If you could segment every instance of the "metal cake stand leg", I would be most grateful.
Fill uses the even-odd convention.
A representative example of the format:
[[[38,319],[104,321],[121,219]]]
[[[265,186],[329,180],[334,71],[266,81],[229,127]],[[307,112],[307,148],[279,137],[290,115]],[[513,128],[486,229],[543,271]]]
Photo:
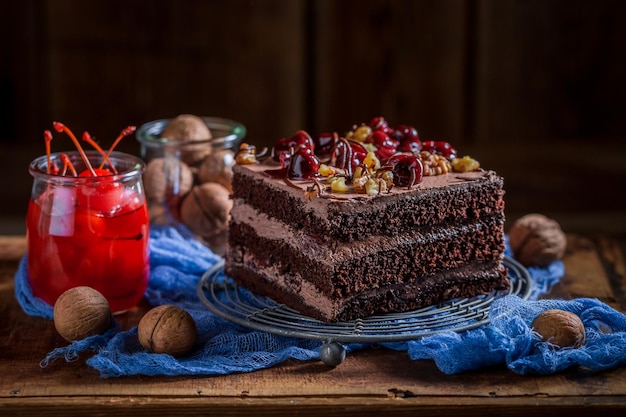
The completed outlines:
[[[322,346],[320,350],[320,359],[327,365],[331,367],[335,367],[342,363],[345,360],[346,354],[345,348],[339,343],[334,341],[325,341]]]

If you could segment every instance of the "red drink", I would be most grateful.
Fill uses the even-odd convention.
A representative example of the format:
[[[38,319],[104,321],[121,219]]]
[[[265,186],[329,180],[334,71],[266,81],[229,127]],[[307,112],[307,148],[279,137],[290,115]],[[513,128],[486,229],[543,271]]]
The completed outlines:
[[[115,153],[112,157],[120,174],[95,177],[63,177],[47,174],[35,165],[41,158],[31,163],[31,173],[35,178],[27,219],[29,281],[34,294],[53,305],[60,294],[72,287],[86,285],[99,291],[108,299],[112,312],[120,312],[136,306],[146,290],[149,274],[149,218],[141,182],[142,163],[136,157]],[[124,170],[127,159],[130,165]]]

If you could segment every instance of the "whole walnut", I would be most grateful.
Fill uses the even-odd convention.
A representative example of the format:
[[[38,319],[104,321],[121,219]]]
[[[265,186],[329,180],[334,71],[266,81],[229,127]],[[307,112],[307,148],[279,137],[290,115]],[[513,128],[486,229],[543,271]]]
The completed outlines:
[[[180,157],[185,163],[191,166],[198,164],[204,159],[204,157],[212,152],[212,147],[210,143],[206,143],[207,140],[212,139],[212,134],[204,120],[197,116],[189,114],[182,114],[170,120],[159,136],[164,139],[171,141],[178,141],[183,142],[179,145]],[[196,141],[201,141],[198,143],[193,143]]]
[[[557,222],[541,214],[529,214],[518,219],[512,226],[509,231],[509,241],[511,249],[516,259],[525,266],[534,266],[545,267],[554,261],[560,259],[564,256],[567,244],[566,237],[564,233]]]
[[[197,337],[197,330],[195,322],[189,313],[185,310],[179,307],[172,305],[162,305],[151,309],[143,316],[138,324],[138,339],[141,345],[147,350],[154,353],[165,353],[174,356],[183,356],[189,353],[195,344]]]
[[[164,158],[153,158],[147,165],[143,175],[143,182],[147,199],[152,202],[164,202],[171,198],[187,194],[192,188],[194,180],[193,173],[187,164],[175,158],[166,157]]]
[[[182,114],[170,120],[161,133],[160,136],[165,139],[182,141],[211,139],[212,135],[207,125],[201,117],[189,114]]]
[[[206,156],[203,160],[198,171],[198,178],[201,183],[210,182],[215,182],[221,184],[230,192],[232,191],[232,180],[233,174],[232,167],[235,162],[235,155],[233,151],[229,149],[222,149]]]
[[[213,240],[218,239],[228,230],[228,223],[230,216],[230,211],[233,204],[228,191],[225,187],[219,184],[209,182],[193,187],[192,191],[183,199],[180,208],[180,216],[181,220],[193,233],[206,239],[209,243]]]
[[[84,286],[79,286],[70,289],[62,293],[55,302],[53,310],[53,319],[56,330],[65,340],[71,342],[95,335],[101,334],[108,330],[112,321],[110,307],[106,298],[98,291],[90,287]]]
[[[542,340],[560,348],[572,347],[577,348],[583,345],[586,340],[586,335],[584,326],[580,318],[574,313],[562,310],[552,309],[540,313],[533,321],[531,326],[536,333],[540,335]]]

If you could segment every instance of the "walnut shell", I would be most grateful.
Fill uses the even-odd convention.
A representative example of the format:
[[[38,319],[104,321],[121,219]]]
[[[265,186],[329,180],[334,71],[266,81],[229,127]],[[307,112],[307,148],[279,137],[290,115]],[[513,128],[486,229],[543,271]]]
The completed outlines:
[[[535,332],[539,334],[544,342],[548,342],[560,348],[572,347],[577,348],[583,345],[586,340],[585,328],[580,318],[575,314],[567,311],[552,309],[540,313],[533,321],[531,326]]]
[[[228,191],[225,187],[219,184],[209,182],[193,187],[192,191],[183,199],[180,208],[180,217],[182,222],[195,234],[208,240],[210,248],[210,242],[227,232],[230,213],[233,204]]]
[[[111,313],[109,303],[105,297],[98,291],[90,287],[84,286],[78,286],[70,289],[61,294],[55,302],[53,312],[53,319],[56,330],[65,340],[71,342],[104,333],[110,327],[111,321]]]
[[[212,148],[211,143],[206,143],[207,140],[212,139],[212,134],[204,120],[197,116],[189,114],[182,114],[170,120],[170,121],[164,128],[160,135],[163,139],[183,142],[180,146],[180,159],[190,166],[198,164],[209,154],[212,152]],[[199,143],[192,143],[199,140]]]
[[[556,221],[548,218],[540,214],[529,214],[517,220],[512,226],[509,232],[509,241],[511,249],[516,259],[525,266],[534,266],[545,267],[554,261],[560,259],[564,256],[567,242],[565,235]]]
[[[162,138],[170,140],[188,141],[193,140],[204,140],[212,138],[212,134],[203,119],[197,116],[189,114],[181,114],[169,121],[169,122],[164,128],[160,135]]]
[[[179,307],[172,305],[162,305],[151,309],[143,316],[138,324],[138,339],[141,345],[147,350],[154,353],[162,353],[169,354],[173,356],[183,356],[189,353],[195,344],[197,337],[197,331],[195,322],[189,313],[185,310]]]
[[[153,158],[147,165],[143,175],[143,182],[146,196],[149,201],[162,203],[176,197],[185,195],[191,190],[194,180],[193,173],[187,164],[175,158],[165,157],[167,158]]]
[[[235,162],[235,155],[233,151],[229,149],[222,149],[206,156],[203,160],[198,171],[198,178],[200,183],[213,182],[223,185],[230,193],[232,190],[232,182],[233,174],[232,167]]]

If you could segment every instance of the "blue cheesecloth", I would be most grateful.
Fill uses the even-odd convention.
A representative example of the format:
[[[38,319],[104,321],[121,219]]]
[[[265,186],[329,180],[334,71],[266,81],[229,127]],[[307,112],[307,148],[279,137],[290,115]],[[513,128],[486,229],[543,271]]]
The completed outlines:
[[[98,371],[103,378],[131,375],[220,375],[238,372],[249,372],[273,366],[289,359],[305,361],[319,359],[322,341],[282,336],[244,327],[217,316],[206,308],[197,295],[197,286],[203,274],[221,259],[198,241],[184,236],[174,228],[152,226],[150,237],[150,276],[145,298],[151,305],[174,304],[187,310],[195,320],[198,333],[196,345],[189,355],[182,357],[147,352],[137,341],[137,326],[123,332],[115,319],[105,334],[86,338],[52,350],[41,362],[42,368],[63,357],[68,362],[77,360],[82,352],[92,352],[85,363]],[[528,267],[534,285],[529,301],[510,294],[497,300],[491,305],[489,325],[461,332],[448,331],[406,342],[380,343],[384,347],[407,352],[412,360],[431,359],[445,374],[455,374],[497,365],[504,365],[517,374],[551,374],[577,365],[592,371],[600,371],[626,364],[626,316],[596,299],[583,298],[571,300],[538,300],[564,276],[564,264],[557,260],[545,268]],[[548,342],[543,342],[533,333],[530,323],[542,311],[555,308],[573,312],[581,318],[585,326],[587,342],[578,349],[553,349]],[[28,315],[52,319],[53,307],[33,295],[28,283],[26,254],[20,261],[15,277],[15,295],[24,312]],[[346,344],[345,348],[348,352],[369,347],[363,344]],[[507,245],[507,256],[512,255]]]

